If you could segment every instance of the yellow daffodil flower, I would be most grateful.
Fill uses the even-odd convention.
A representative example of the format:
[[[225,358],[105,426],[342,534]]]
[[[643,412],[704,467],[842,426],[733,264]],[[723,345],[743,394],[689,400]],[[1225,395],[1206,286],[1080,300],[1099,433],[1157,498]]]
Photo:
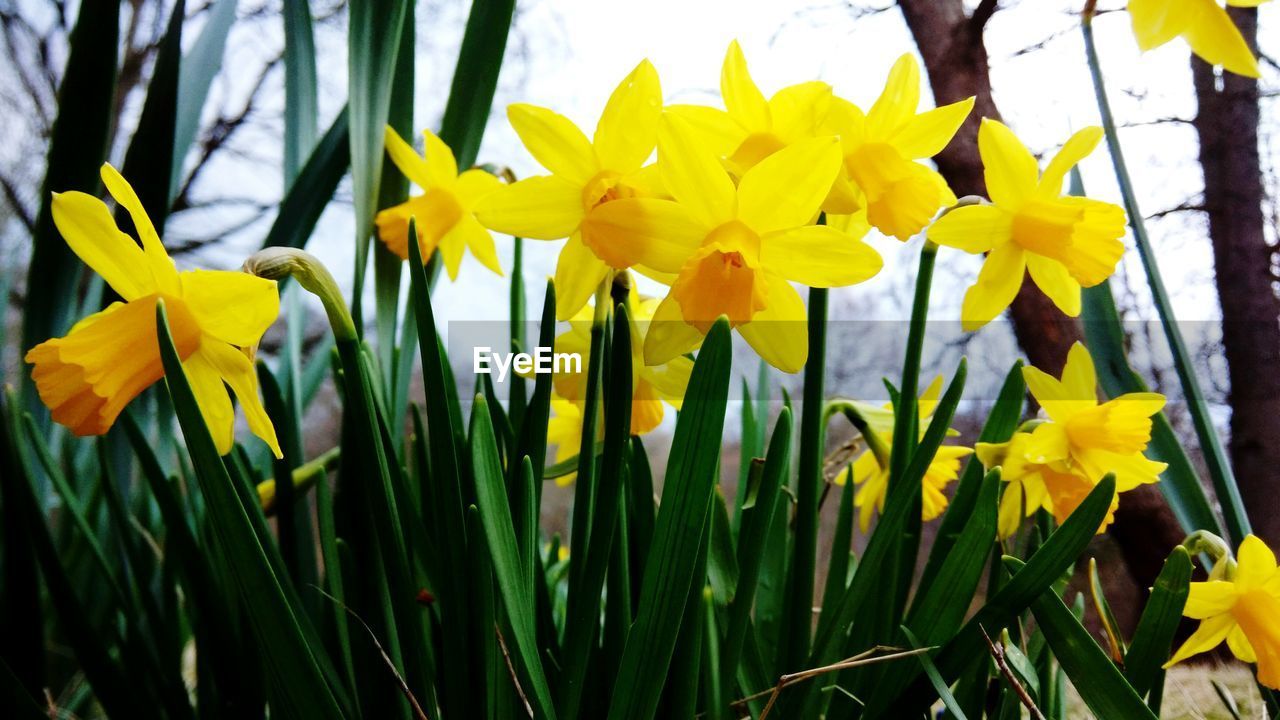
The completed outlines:
[[[633,396],[630,431],[634,435],[648,434],[660,424],[665,414],[664,402],[679,410],[688,384],[694,361],[681,355],[659,365],[645,365],[643,356],[644,340],[660,302],[660,298],[642,297],[633,285],[630,295]],[[581,358],[582,372],[559,372],[554,377],[554,385],[557,396],[579,404],[585,400],[586,374],[590,357],[590,332],[594,311],[594,307],[586,306],[570,321],[570,329],[555,338],[556,352],[577,353]]]
[[[798,372],[807,358],[807,332],[804,302],[788,280],[816,287],[849,286],[874,276],[883,265],[880,256],[869,245],[829,226],[811,225],[839,167],[838,141],[833,137],[805,140],[771,155],[744,174],[737,185],[716,157],[700,146],[686,119],[668,114],[659,137],[659,164],[664,184],[675,200],[637,198],[614,201],[598,208],[587,221],[590,230],[624,253],[627,261],[675,275],[670,292],[656,310],[644,343],[646,364],[662,364],[694,348],[722,314],[763,359],[784,372]]]
[[[694,105],[670,105],[667,111],[685,118],[702,144],[724,160],[725,165],[736,177],[740,177],[766,157],[795,142],[820,136],[820,130],[832,100],[832,91],[828,84],[815,81],[784,87],[767,100],[750,75],[742,49],[736,40],[730,43],[722,65],[720,88],[726,110]]]
[[[1129,0],[1128,7],[1134,33],[1140,48],[1144,52],[1161,46],[1180,36],[1186,40],[1192,52],[1211,65],[1218,66],[1236,74],[1253,78],[1260,77],[1257,60],[1242,35],[1218,0]],[[1268,0],[1226,0],[1227,6],[1244,7],[1257,7]]]
[[[1201,621],[1198,628],[1164,665],[1165,669],[1194,655],[1208,651],[1225,641],[1233,654],[1244,663],[1257,663],[1257,679],[1260,684],[1273,689],[1280,689],[1280,573],[1274,553],[1256,536],[1248,535],[1238,549],[1238,564],[1226,559],[1218,561],[1206,582],[1192,582],[1183,615]]]
[[[1150,439],[1152,417],[1164,407],[1165,397],[1156,393],[1127,393],[1104,403],[1098,403],[1096,369],[1088,350],[1078,342],[1071,349],[1060,380],[1030,366],[1022,369],[1030,392],[1049,417],[1028,433],[1016,433],[1008,443],[978,445],[978,455],[986,467],[1002,466],[1002,480],[1009,483],[1001,503],[1000,526],[1002,538],[1014,534],[1025,507],[1026,517],[1042,508],[1053,513],[1061,523],[1107,473],[1115,473],[1117,495],[1099,533],[1112,521],[1119,494],[1156,481],[1168,465],[1148,459],[1143,454]]]
[[[53,419],[80,436],[104,435],[130,400],[164,376],[156,329],[156,307],[164,299],[174,343],[202,413],[219,453],[229,453],[233,444],[234,411],[227,389],[228,384],[245,412],[250,430],[268,444],[276,457],[282,457],[274,430],[259,398],[257,378],[251,357],[261,337],[279,314],[277,283],[240,272],[194,270],[178,272],[132,187],[112,166],[103,164],[100,175],[109,194],[129,213],[142,245],[118,229],[105,202],[82,192],[53,193],[52,219],[72,250],[124,300],[77,322],[66,336],[42,342],[25,354],[40,398],[51,410]]]
[[[962,308],[962,323],[966,331],[977,330],[1008,308],[1022,284],[1025,272],[1029,272],[1034,283],[1068,316],[1077,317],[1081,310],[1081,287],[1096,286],[1112,274],[1124,250],[1125,213],[1120,207],[1106,202],[1062,194],[1063,181],[1072,167],[1092,152],[1104,135],[1101,128],[1090,127],[1073,134],[1040,175],[1034,155],[1000,122],[984,118],[979,133],[979,150],[984,164],[986,184],[992,203],[953,208],[930,226],[926,235],[932,242],[974,253],[989,253],[975,284],[966,293]]]
[[[1001,467],[1001,480],[1006,483],[999,506],[998,529],[1000,539],[1007,539],[1016,533],[1024,517],[1030,517],[1042,509],[1052,514],[1060,525],[1076,509],[1097,483],[1074,473],[1056,471],[1052,464],[1033,462],[1027,459],[1031,433],[1018,432],[1006,443],[977,443],[976,455],[986,468]],[[1114,514],[1119,505],[1119,493],[1113,496],[1107,515],[1096,532],[1101,534],[1114,520]]]
[[[859,510],[859,527],[864,532],[868,531],[873,513],[882,511],[887,496],[889,476],[889,457],[884,458],[884,465],[871,449],[867,449],[858,456],[853,463],[836,477],[835,483],[842,486],[851,479],[859,487],[854,497],[854,504]],[[922,521],[930,521],[941,515],[948,503],[944,490],[948,484],[957,480],[961,460],[974,452],[971,448],[959,446],[942,446],[937,451],[922,479]],[[890,405],[878,406],[854,401],[859,412],[884,445],[886,452],[891,447],[894,415]],[[933,414],[942,390],[942,377],[937,377],[920,396],[917,404],[923,426]],[[959,434],[950,429],[948,435]]]
[[[465,249],[469,248],[478,261],[498,275],[502,275],[493,239],[489,232],[474,216],[475,204],[502,186],[498,179],[486,171],[476,168],[459,173],[453,151],[430,130],[425,130],[425,157],[419,154],[391,128],[387,127],[384,134],[385,147],[390,158],[405,176],[423,189],[423,193],[393,207],[380,211],[375,218],[379,236],[388,249],[403,259],[408,259],[408,227],[410,216],[415,219],[421,256],[426,261],[437,248],[450,278],[455,281]]]
[[[597,211],[618,199],[651,196],[662,191],[654,182],[654,172],[643,167],[655,148],[662,105],[658,74],[649,61],[642,61],[616,88],[605,107],[591,141],[572,121],[550,110],[520,103],[508,107],[508,118],[527,149],[552,175],[525,178],[485,198],[477,208],[477,217],[490,229],[522,237],[543,240],[569,239],[560,254],[555,274],[558,320],[570,319],[585,305],[611,268],[624,269],[630,265],[608,239],[594,234],[583,223]]]
[[[868,221],[881,232],[905,241],[921,231],[940,209],[955,203],[955,197],[940,173],[916,160],[931,158],[947,146],[972,109],[975,100],[971,98],[918,114],[921,79],[918,63],[912,55],[904,54],[891,69],[883,92],[866,114],[853,104],[837,97],[832,104],[827,124],[841,139],[844,158],[843,171],[824,207],[829,213],[846,214],[865,206]]]

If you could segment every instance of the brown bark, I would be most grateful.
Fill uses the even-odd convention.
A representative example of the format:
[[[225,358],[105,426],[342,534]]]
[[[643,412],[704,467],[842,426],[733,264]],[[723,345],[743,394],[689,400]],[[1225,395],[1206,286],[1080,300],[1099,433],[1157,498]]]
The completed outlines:
[[[941,105],[975,97],[975,108],[952,142],[935,158],[939,170],[957,195],[986,195],[983,168],[977,145],[978,130],[982,117],[1001,118],[992,96],[987,53],[983,41],[983,28],[998,4],[995,0],[983,0],[971,16],[965,13],[963,0],[899,0],[898,4],[921,53],[937,105]],[[1124,494],[1115,526],[1126,524],[1133,532],[1113,532],[1121,546],[1130,573],[1140,588],[1151,586],[1170,547],[1181,540],[1181,532],[1174,517],[1155,486],[1143,486]],[[1070,346],[1084,337],[1078,320],[1064,316],[1032,282],[1025,282],[1011,308],[1015,336],[1031,364],[1051,374],[1060,374]]]
[[[1280,540],[1280,504],[1275,496],[1280,487],[1280,444],[1274,434],[1280,414],[1280,304],[1275,291],[1274,250],[1267,242],[1262,204],[1265,199],[1259,153],[1259,93],[1257,81],[1224,71],[1220,83],[1207,64],[1193,57],[1193,76],[1200,109],[1194,124],[1200,139],[1200,158],[1205,180],[1204,202],[1214,254],[1215,278],[1223,316],[1223,346],[1231,380],[1231,459],[1244,502],[1257,533],[1273,546]],[[1256,54],[1257,20],[1256,9],[1228,8],[1233,20]]]

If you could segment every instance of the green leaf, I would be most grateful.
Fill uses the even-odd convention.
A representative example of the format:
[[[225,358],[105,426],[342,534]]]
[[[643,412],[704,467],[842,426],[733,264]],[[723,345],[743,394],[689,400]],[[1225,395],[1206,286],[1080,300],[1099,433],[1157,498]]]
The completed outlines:
[[[485,399],[480,395],[474,404],[471,427],[471,460],[475,475],[477,503],[503,605],[514,634],[512,651],[518,674],[538,717],[556,718],[556,711],[552,703],[550,689],[543,671],[536,641],[534,599],[530,592],[531,580],[526,577],[513,527],[513,520],[508,502],[504,473],[498,457],[496,439]]]
[[[1043,593],[1030,605],[1040,630],[1054,654],[1085,703],[1096,716],[1104,720],[1113,718],[1124,719],[1155,718],[1129,683],[1054,591],[1050,590]],[[1015,558],[1005,557],[1005,564],[1017,573],[1024,569],[1023,563]]]
[[[617,526],[624,480],[625,451],[630,435],[633,381],[631,335],[629,313],[624,303],[616,307],[605,367],[604,430],[604,448],[589,529],[577,525],[573,526],[574,540],[589,531],[589,539],[581,540],[576,558],[571,552],[571,562],[578,563],[581,570],[576,588],[571,575],[561,663],[560,715],[578,717],[585,678],[600,616],[600,599]],[[606,355],[598,350],[590,356],[589,365]],[[593,480],[580,471],[577,481],[579,485]],[[593,402],[593,393],[588,389],[587,402]],[[575,496],[575,503],[580,501],[581,494]],[[580,516],[575,506],[575,520]],[[587,443],[591,438],[584,433]]]
[[[341,718],[345,716],[338,697],[327,681],[316,655],[324,650],[308,646],[301,624],[308,621],[300,608],[292,606],[247,514],[209,434],[170,334],[165,307],[163,301],[157,305],[157,332],[166,380],[208,511],[210,524],[217,539],[217,549],[230,571],[264,660],[273,699],[273,710],[287,717],[308,718]]]
[[[284,29],[285,46],[284,55],[284,82],[285,90],[283,171],[287,191],[301,170],[303,163],[315,146],[318,129],[318,111],[316,59],[311,13],[307,0],[284,0],[281,13]]]
[[[681,619],[692,588],[701,583],[696,571],[718,462],[728,390],[731,352],[728,322],[723,318],[716,321],[698,354],[673,439],[664,486],[663,499],[658,512],[654,536],[642,578],[637,618],[626,644],[608,716],[613,719],[643,720],[653,717],[672,656]]]
[[[967,463],[954,495],[941,521],[917,590],[917,596],[925,593],[966,525],[978,498],[984,475],[982,463],[975,457],[971,457]],[[1007,375],[978,438],[978,442],[1003,443],[1011,438],[1021,418],[1026,392],[1025,382],[1022,375],[1022,362],[1014,362]]]
[[[107,156],[110,132],[113,125],[120,23],[119,0],[81,3],[76,23],[69,40],[70,49],[59,93],[58,111],[49,139],[46,175],[39,195],[43,199],[34,232],[20,347],[29,348],[49,338],[62,334],[70,325],[83,265],[60,236],[52,221],[50,193],[75,190],[96,194],[100,186],[99,167]],[[23,407],[31,410],[41,428],[48,428],[48,411],[37,399],[27,373],[23,373]]]
[[[263,247],[275,246],[301,248],[305,246],[321,215],[330,202],[339,183],[347,171],[350,158],[348,109],[344,107],[311,153],[305,164],[281,201],[279,212],[264,240]]]
[[[179,95],[180,72],[185,74],[187,65],[181,57],[182,31],[185,20],[185,0],[178,0],[172,8],[166,32],[160,43],[137,128],[128,146],[121,172],[133,187],[153,224],[162,237],[171,202],[176,195],[175,166],[180,164],[175,139],[179,124],[185,120],[179,114],[181,107]],[[123,207],[116,207],[116,219],[122,228],[132,227],[132,220]],[[198,122],[199,108],[194,119]]]
[[[966,716],[927,653],[916,655],[926,675],[951,717],[957,720],[967,720]],[[918,649],[924,646],[905,625],[900,628],[912,648]]]
[[[1111,110],[1094,40],[1090,13],[1086,13],[1081,24],[1085,50],[1107,145],[1134,240],[1172,357],[1174,368],[1181,384],[1190,416],[1233,544],[1237,545],[1251,532],[1249,519],[1221,438],[1215,427],[1175,313],[1159,267],[1157,256],[1148,236],[1135,189],[1129,174],[1119,139],[1116,123]]]
[[[764,549],[775,518],[781,487],[789,471],[792,430],[792,421],[789,409],[783,408],[776,423],[765,460],[753,462],[748,477],[755,480],[742,489],[744,500],[737,547],[737,557],[739,574],[734,596],[730,604],[720,662],[723,678],[721,685],[725,692],[734,687],[733,680],[737,675],[739,662],[751,623],[751,615],[765,554]]]
[[[185,157],[196,137],[202,113],[212,82],[222,68],[228,36],[236,18],[237,0],[217,0],[207,9],[207,18],[200,35],[182,61],[180,75],[177,80],[176,120],[173,127],[174,138],[169,200],[175,199],[181,182]]]
[[[1156,682],[1161,675],[1161,667],[1168,658],[1177,628],[1181,622],[1183,611],[1189,592],[1189,586],[1192,570],[1192,562],[1186,548],[1178,545],[1167,558],[1156,580],[1133,635],[1124,663],[1124,674],[1139,696],[1146,696],[1149,692],[1158,693]]]
[[[439,136],[453,150],[460,169],[474,165],[489,115],[515,6],[514,0],[476,0],[472,5],[462,43],[448,100],[442,121]]]
[[[351,174],[356,221],[355,246],[355,280],[352,300],[353,314],[359,327],[362,315],[360,311],[364,280],[384,158],[383,138],[388,116],[396,60],[398,56],[407,4],[396,0],[352,0],[348,6],[349,19],[348,52]]]

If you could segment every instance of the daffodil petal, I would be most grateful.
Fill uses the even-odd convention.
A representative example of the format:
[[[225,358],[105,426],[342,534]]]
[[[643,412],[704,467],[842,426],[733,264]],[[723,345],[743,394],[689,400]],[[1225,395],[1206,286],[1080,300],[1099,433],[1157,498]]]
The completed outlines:
[[[1193,52],[1211,65],[1221,66],[1226,70],[1245,77],[1258,78],[1260,74],[1257,60],[1240,32],[1222,7],[1215,2],[1201,4],[1194,21],[1188,24],[1183,34]]]
[[[1189,592],[1183,612],[1184,616],[1193,619],[1202,620],[1212,616],[1219,615],[1230,611],[1236,600],[1237,596],[1234,583],[1220,580],[1211,580],[1206,582],[1192,582],[1189,586]]]
[[[1257,655],[1252,645],[1241,626],[1237,625],[1228,634],[1226,640],[1228,646],[1233,655],[1242,662],[1249,663],[1254,663],[1258,661]]]
[[[569,239],[560,253],[555,273],[555,283],[557,299],[557,320],[566,321],[572,318],[590,299],[608,272],[609,267],[585,246],[579,234],[575,233]]]
[[[474,168],[465,171],[457,177],[454,194],[462,208],[472,210],[480,200],[495,192],[504,188],[502,181],[485,170]]]
[[[639,264],[664,272],[676,273],[701,242],[705,234],[702,228],[690,215],[687,209],[676,202],[653,198],[630,198],[603,203],[589,212],[582,225],[583,241],[605,262],[620,269]]]
[[[1031,278],[1044,294],[1048,296],[1063,313],[1070,317],[1078,317],[1081,311],[1081,286],[1070,274],[1065,266],[1056,260],[1037,255],[1029,252],[1026,256],[1026,265]]]
[[[231,400],[221,374],[204,352],[197,351],[185,360],[182,365],[200,411],[219,455],[227,455],[233,449],[235,413]]]
[[[1009,483],[1005,488],[1000,500],[998,512],[998,532],[1000,539],[1007,539],[1015,534],[1023,519],[1023,489],[1021,483]]]
[[[268,444],[276,458],[283,458],[274,428],[262,404],[259,394],[257,376],[252,362],[239,350],[229,345],[212,340],[207,340],[202,343],[199,351],[231,388],[245,415],[250,431]]]
[[[784,372],[795,373],[803,369],[808,353],[808,337],[805,305],[799,294],[783,277],[775,273],[767,272],[765,278],[768,285],[768,304],[747,323],[738,326],[737,330],[748,343],[766,362]]]
[[[641,371],[642,377],[653,386],[661,398],[674,406],[678,409],[686,393],[693,366],[693,361],[680,355],[661,365],[644,367]]]
[[[448,185],[453,183],[459,174],[456,159],[451,148],[433,132],[429,129],[424,129],[424,157],[431,179],[439,185]]]
[[[972,97],[912,116],[890,139],[890,143],[895,146],[904,157],[916,159],[930,158],[942,151],[950,142],[969,115],[974,105],[975,99]]]
[[[631,72],[614,91],[604,109],[594,134],[594,147],[602,167],[621,173],[628,173],[640,168],[655,149],[662,110],[662,92],[657,71],[646,58]]]
[[[966,293],[963,301],[961,315],[963,327],[968,332],[978,329],[1002,313],[1012,302],[1022,284],[1025,268],[1025,254],[1015,243],[1007,242],[995,247],[989,254],[979,274],[977,281]]]
[[[52,215],[55,224],[70,248],[84,263],[100,275],[113,290],[125,300],[134,300],[159,290],[142,249],[133,239],[118,229],[106,205],[99,199],[85,193],[73,191],[53,194]]]
[[[1038,167],[1035,158],[1006,125],[989,118],[984,118],[979,129],[978,139],[980,155],[984,164],[984,175],[989,198],[997,204],[1015,206],[1038,186]]]
[[[1263,586],[1275,576],[1277,569],[1277,561],[1273,552],[1261,539],[1253,535],[1248,535],[1241,543],[1237,552],[1237,565],[1235,580],[1236,584],[1242,589],[1249,589]]]
[[[975,254],[990,251],[994,246],[1008,242],[1012,236],[1013,215],[1002,208],[992,205],[968,205],[950,210],[928,227],[926,234],[929,240],[939,245],[951,247]]]
[[[877,251],[869,245],[834,228],[826,226],[804,226],[787,231],[770,235],[763,239],[761,256],[763,264],[789,280],[813,287],[825,288],[852,285],[868,280],[879,272],[883,265],[883,260]]]
[[[891,68],[883,92],[867,112],[867,126],[869,135],[883,137],[891,137],[915,115],[919,102],[921,79],[919,65],[913,55],[903,53]]]
[[[580,188],[558,177],[539,176],[525,179],[498,189],[480,199],[475,206],[475,216],[485,226],[495,231],[519,237],[543,240],[553,240],[567,237],[577,230],[584,216]]]
[[[594,150],[586,137],[574,123],[563,116],[548,109],[526,104],[514,104],[508,107],[508,119],[528,151],[550,172],[580,187],[584,186],[599,170]]]
[[[1026,446],[1026,459],[1032,463],[1045,464],[1066,459],[1070,454],[1070,446],[1068,436],[1059,423],[1046,423],[1036,427],[1032,432]]]
[[[1063,183],[1068,172],[1082,160],[1094,151],[1104,135],[1102,128],[1095,126],[1080,129],[1072,135],[1055,155],[1046,168],[1039,182],[1039,190],[1042,195],[1056,198],[1062,194]]]
[[[718,157],[730,155],[742,142],[747,137],[747,131],[732,118],[726,111],[711,107],[699,105],[676,104],[664,107],[664,114],[678,116],[685,121],[687,127],[698,139],[700,145]]]
[[[1097,377],[1095,365],[1090,353],[1083,343],[1077,341],[1070,347],[1059,385],[1064,393],[1064,399],[1094,401],[1097,397]]]
[[[646,434],[657,428],[664,416],[663,404],[652,386],[645,382],[640,382],[636,384],[632,400],[631,423],[631,435],[638,435]]]
[[[473,216],[464,216],[453,228],[446,237],[441,243],[442,247],[456,238],[462,245],[470,250],[472,254],[482,265],[501,277],[503,273],[497,254],[496,247],[492,235]]]
[[[696,219],[707,227],[713,227],[733,218],[735,213],[735,188],[732,181],[716,157],[706,147],[699,143],[697,133],[681,115],[664,115],[658,141],[659,165],[664,185],[676,200],[689,207]]]
[[[107,190],[120,206],[124,208],[130,216],[142,245],[147,267],[150,271],[156,287],[159,292],[172,295],[179,293],[180,284],[177,271],[173,262],[166,252],[158,234],[139,198],[130,184],[110,164],[104,164],[100,170],[100,175]]]
[[[1134,34],[1140,49],[1146,51],[1161,46],[1184,32],[1191,17],[1189,12],[1191,0],[1129,0],[1128,9]]]
[[[276,282],[242,272],[195,270],[180,274],[184,300],[202,332],[230,344],[245,347],[255,346],[279,314],[279,294]]]
[[[430,167],[425,159],[415,151],[411,145],[405,140],[391,127],[387,126],[384,131],[384,146],[388,156],[403,175],[423,189],[434,187],[444,180],[434,176]],[[451,175],[447,180],[453,180]]]
[[[1166,669],[1194,655],[1212,650],[1224,641],[1229,633],[1237,625],[1230,614],[1224,614],[1204,619],[1197,629],[1162,667]]]
[[[825,134],[819,131],[829,111],[833,96],[831,86],[825,82],[811,81],[788,86],[775,93],[768,101],[772,123],[772,131],[774,135],[785,140],[809,137]]]
[[[729,114],[741,125],[752,130],[763,130],[770,127],[770,116],[768,104],[758,87],[750,76],[744,55],[738,42],[734,39],[729,46],[722,67],[720,84],[722,96]]]
[[[676,301],[669,294],[658,306],[646,332],[644,347],[644,364],[651,366],[665,364],[697,347],[704,337],[695,327],[685,322],[682,311]]]
[[[841,163],[838,140],[834,137],[801,141],[776,152],[758,163],[740,179],[737,195],[738,205],[737,216],[758,234],[762,234],[799,227],[810,222],[829,193]]]

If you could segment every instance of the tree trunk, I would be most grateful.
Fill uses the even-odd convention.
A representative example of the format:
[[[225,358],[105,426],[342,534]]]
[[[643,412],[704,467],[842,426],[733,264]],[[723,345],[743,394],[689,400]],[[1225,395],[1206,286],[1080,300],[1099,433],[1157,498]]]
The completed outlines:
[[[981,118],[1001,118],[992,96],[987,54],[983,41],[983,28],[998,4],[993,0],[982,0],[971,16],[965,13],[963,0],[899,0],[898,4],[922,55],[937,106],[974,96],[975,108],[952,142],[935,158],[938,168],[958,196],[987,194],[977,139]],[[1170,547],[1181,539],[1181,530],[1157,487],[1147,485],[1124,494],[1115,524],[1130,523],[1133,529],[1145,528],[1145,532],[1115,533],[1133,580],[1144,590],[1152,584]],[[1084,340],[1079,320],[1065,316],[1032,282],[1024,282],[1010,310],[1016,337],[1031,364],[1056,376],[1060,374],[1072,343]]]
[[[1231,458],[1241,493],[1256,533],[1273,546],[1280,541],[1280,505],[1275,494],[1280,487],[1280,446],[1274,432],[1280,413],[1280,303],[1275,292],[1274,249],[1267,243],[1262,205],[1265,198],[1259,154],[1259,92],[1256,80],[1224,72],[1219,83],[1212,68],[1196,57],[1191,61],[1199,109],[1194,125],[1200,140],[1200,160],[1204,174],[1204,202],[1214,254],[1216,284],[1222,310],[1223,346],[1231,380]],[[1233,20],[1256,54],[1257,9],[1228,8]]]

